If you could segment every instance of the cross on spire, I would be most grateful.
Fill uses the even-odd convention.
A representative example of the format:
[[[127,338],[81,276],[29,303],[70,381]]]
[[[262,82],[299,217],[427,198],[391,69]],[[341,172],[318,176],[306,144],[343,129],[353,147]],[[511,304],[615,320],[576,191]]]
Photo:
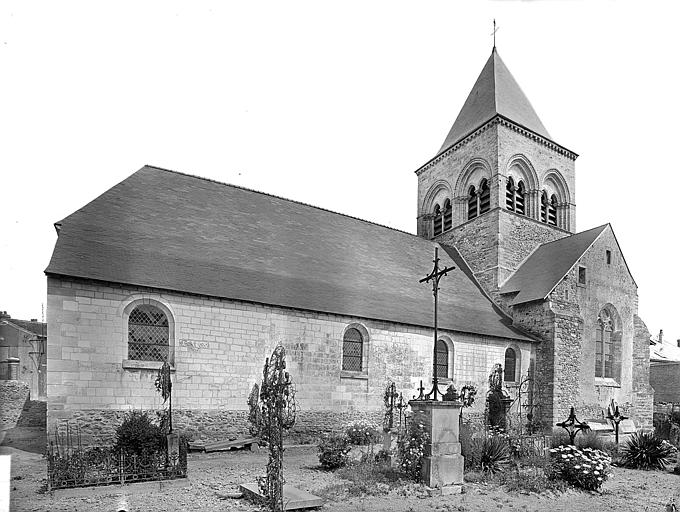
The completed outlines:
[[[493,27],[494,27],[493,31],[491,35],[493,36],[493,48],[495,51],[496,45],[496,33],[499,28],[499,27],[496,26],[496,22],[494,17],[493,22]]]

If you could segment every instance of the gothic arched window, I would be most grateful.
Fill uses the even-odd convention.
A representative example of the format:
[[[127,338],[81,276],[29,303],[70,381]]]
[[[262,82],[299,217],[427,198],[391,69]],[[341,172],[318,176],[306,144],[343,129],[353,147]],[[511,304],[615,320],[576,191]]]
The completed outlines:
[[[553,194],[550,199],[550,201],[547,207],[547,223],[554,226],[557,226],[557,197]]]
[[[516,382],[516,361],[517,363],[516,353],[513,348],[508,347],[505,352],[504,377],[504,381],[509,382]]]
[[[541,222],[547,223],[547,218],[548,200],[546,191],[543,191],[541,195],[541,197],[540,218]]]
[[[511,211],[515,211],[515,188],[514,181],[512,177],[508,177],[506,187],[506,208]]]
[[[436,345],[436,369],[438,378],[449,378],[449,350],[447,345],[445,341],[439,338]]]
[[[433,235],[436,236],[442,233],[442,213],[439,205],[437,204],[435,207],[433,214],[434,218],[433,219]]]
[[[363,348],[364,340],[360,331],[355,328],[347,328],[343,337],[342,364],[342,370],[348,371],[361,372],[363,369]]]
[[[479,203],[479,213],[480,215],[489,211],[490,209],[490,189],[489,184],[487,179],[483,179],[480,184]]]
[[[613,332],[613,322],[609,313],[605,308],[599,313],[596,333],[595,350],[595,377],[613,378],[614,355],[612,334]]]
[[[452,228],[452,210],[451,201],[447,198],[444,203],[443,210],[443,231],[446,231]]]
[[[128,320],[128,360],[154,361],[167,361],[169,354],[169,323],[166,314],[158,307],[148,304],[142,304],[135,307],[130,313]]]
[[[471,186],[469,190],[468,197],[468,214],[467,216],[468,220],[475,218],[478,214],[477,201],[477,194],[474,186]]]

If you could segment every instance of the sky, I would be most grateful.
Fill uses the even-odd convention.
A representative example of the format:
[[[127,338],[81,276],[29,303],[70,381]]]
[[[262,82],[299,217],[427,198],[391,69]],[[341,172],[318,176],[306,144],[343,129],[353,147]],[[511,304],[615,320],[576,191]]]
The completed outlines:
[[[678,74],[677,2],[575,1],[406,2],[402,1],[169,2],[33,2],[5,0],[0,9],[0,308],[16,318],[39,318],[46,299],[45,270],[56,240],[55,224],[146,164],[189,173],[286,197],[415,233],[417,180],[414,171],[436,154],[492,49],[492,19],[498,21],[497,49],[555,141],[580,155],[576,162],[577,231],[611,222],[639,290],[639,313],[654,336],[663,328],[666,340],[680,339],[680,318],[676,298],[680,283],[677,269],[678,209]]]

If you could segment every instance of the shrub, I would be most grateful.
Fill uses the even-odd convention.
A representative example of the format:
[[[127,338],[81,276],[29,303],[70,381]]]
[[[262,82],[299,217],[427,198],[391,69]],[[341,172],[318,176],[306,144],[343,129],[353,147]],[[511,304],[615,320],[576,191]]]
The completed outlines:
[[[550,449],[550,466],[548,472],[551,477],[561,479],[575,486],[588,490],[598,490],[611,474],[611,459],[605,452],[588,448],[580,449],[573,446],[561,446]]]
[[[425,446],[429,440],[429,436],[425,430],[423,424],[412,422],[408,432],[400,433],[397,444],[399,469],[414,480],[419,480],[425,452]]]
[[[378,427],[364,420],[362,420],[351,424],[347,427],[345,432],[348,442],[353,445],[366,445],[375,443],[379,441],[380,436]]]
[[[116,429],[116,437],[115,450],[122,450],[127,455],[135,455],[144,457],[152,455],[157,452],[162,451],[165,447],[165,436],[160,426],[153,423],[147,413],[142,411],[130,411],[125,417],[122,424]]]
[[[672,446],[665,442],[660,438],[650,433],[641,432],[632,434],[627,443],[621,450],[622,456],[622,463],[626,466],[632,468],[649,470],[650,469],[665,469],[674,453]]]
[[[483,472],[495,473],[503,471],[510,461],[510,456],[508,442],[506,438],[500,435],[494,435],[481,439],[475,440],[475,442],[480,443],[479,452],[479,466]]]
[[[318,456],[320,464],[324,469],[331,470],[336,469],[346,464],[348,460],[348,455],[350,448],[347,438],[343,435],[331,435],[322,438],[318,446]]]

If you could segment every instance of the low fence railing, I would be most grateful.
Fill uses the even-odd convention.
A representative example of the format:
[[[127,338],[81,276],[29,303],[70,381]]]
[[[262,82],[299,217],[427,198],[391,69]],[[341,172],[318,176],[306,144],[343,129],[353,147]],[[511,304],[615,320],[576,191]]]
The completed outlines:
[[[179,448],[179,454],[171,455],[165,450],[141,455],[129,454],[124,451],[97,447],[86,449],[76,449],[68,450],[50,449],[47,454],[48,470],[48,486],[49,490],[139,482],[169,480],[187,477],[187,450],[186,443],[181,442]]]

